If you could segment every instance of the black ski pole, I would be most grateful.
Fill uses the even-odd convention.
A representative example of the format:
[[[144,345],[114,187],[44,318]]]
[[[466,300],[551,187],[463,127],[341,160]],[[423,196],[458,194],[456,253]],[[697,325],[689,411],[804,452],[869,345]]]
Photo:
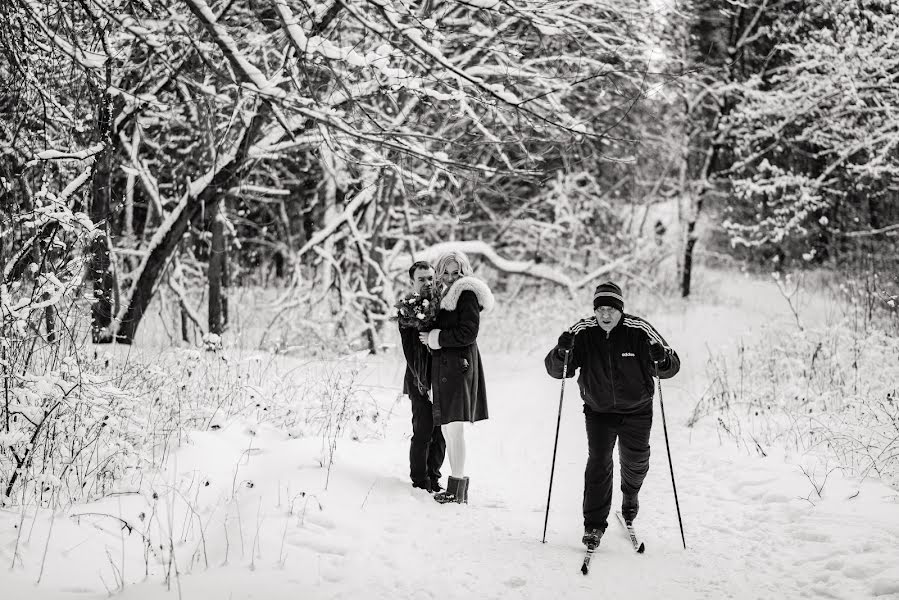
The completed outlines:
[[[552,462],[545,518],[542,543],[545,543],[550,503],[554,473],[561,417],[565,383],[567,377],[568,359],[569,350],[565,349],[563,369],[558,416],[557,421]]]
[[[667,430],[662,392],[661,378],[658,374],[658,364],[655,368],[658,381],[659,398],[662,417],[664,434],[673,490],[682,541],[685,550],[686,546],[680,509],[678,499],[672,461],[671,456]]]

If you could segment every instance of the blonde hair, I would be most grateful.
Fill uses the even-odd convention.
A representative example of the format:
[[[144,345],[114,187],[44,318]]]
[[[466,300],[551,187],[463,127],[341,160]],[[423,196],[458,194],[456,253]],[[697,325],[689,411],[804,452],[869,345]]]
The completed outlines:
[[[473,275],[473,269],[469,260],[463,252],[455,250],[451,250],[444,253],[440,256],[436,264],[435,271],[435,278],[439,280],[447,271],[448,263],[453,262],[458,264],[460,271],[460,275],[465,276],[469,276]]]

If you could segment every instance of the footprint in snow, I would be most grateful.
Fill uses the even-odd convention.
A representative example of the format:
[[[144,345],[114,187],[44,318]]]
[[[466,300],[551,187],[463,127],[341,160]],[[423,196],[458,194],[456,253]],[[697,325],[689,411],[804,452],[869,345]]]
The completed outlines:
[[[769,493],[763,494],[761,500],[767,503],[786,503],[791,501],[793,499],[789,496],[781,493],[771,492]]]
[[[334,521],[328,517],[318,512],[307,510],[303,519],[305,523],[311,524],[319,527],[323,529],[332,530],[336,528]]]
[[[880,578],[871,583],[870,587],[872,595],[880,597],[884,597],[893,594],[899,594],[899,579],[894,578],[892,579]]]
[[[800,529],[793,532],[793,536],[798,539],[803,541],[825,543],[831,541],[831,536],[825,533],[819,533],[805,529]]]
[[[347,552],[347,545],[331,539],[322,537],[308,532],[294,531],[289,534],[288,539],[288,543],[292,546],[306,548],[319,554],[336,556],[341,558],[345,556]]]
[[[749,480],[739,481],[731,485],[730,488],[733,493],[743,493],[748,488],[767,487],[776,480],[772,478],[764,478],[766,479]],[[756,493],[761,495],[764,491],[756,492]]]
[[[848,566],[842,570],[843,575],[849,578],[859,580],[864,580],[868,579],[876,573],[878,572],[878,569],[869,565],[864,565],[857,564]]]

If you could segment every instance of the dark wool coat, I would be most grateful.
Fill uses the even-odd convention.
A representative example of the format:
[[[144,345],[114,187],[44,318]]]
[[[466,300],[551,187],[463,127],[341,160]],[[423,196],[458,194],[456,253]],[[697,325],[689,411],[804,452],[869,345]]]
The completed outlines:
[[[488,312],[493,308],[494,300],[491,292],[485,283],[473,277],[462,277],[454,283],[443,297],[435,328],[431,333],[429,343],[432,349],[431,378],[433,397],[433,408],[435,424],[445,424],[458,421],[474,422],[488,418],[486,389],[482,362],[476,341],[479,330],[481,311]]]

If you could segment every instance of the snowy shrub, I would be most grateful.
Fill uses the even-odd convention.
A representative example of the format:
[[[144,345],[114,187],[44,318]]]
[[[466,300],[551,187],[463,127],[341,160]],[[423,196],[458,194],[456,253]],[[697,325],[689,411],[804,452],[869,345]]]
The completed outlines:
[[[139,400],[123,392],[104,377],[80,374],[76,359],[67,356],[58,371],[51,371],[42,376],[24,375],[8,391],[7,424],[0,438],[4,450],[0,457],[0,483],[7,501],[18,503],[35,497],[43,504],[55,504],[102,496],[130,469],[140,466],[142,461],[137,451],[142,432],[140,418],[141,406]]]
[[[216,351],[222,349],[222,339],[220,335],[213,333],[206,333],[202,339],[203,346],[205,350],[210,351]]]
[[[39,494],[42,500],[61,492],[69,493],[76,488],[87,490],[109,476],[108,465],[90,451],[96,440],[107,435],[93,400],[97,386],[78,377],[77,349],[83,344],[84,331],[79,328],[79,291],[86,264],[86,249],[96,232],[87,215],[71,210],[64,190],[59,197],[43,187],[34,194],[28,209],[0,215],[0,228],[4,232],[1,251],[12,241],[11,253],[2,252],[0,287],[0,370],[3,376],[0,406],[0,499],[5,504],[29,490]],[[61,422],[72,422],[72,427],[59,426]]]
[[[382,422],[376,405],[356,384],[358,369],[345,360],[337,363],[312,363],[284,374],[271,354],[238,359],[225,353],[178,349],[139,359],[117,351],[125,349],[114,347],[90,357],[71,355],[62,360],[58,369],[17,378],[7,391],[6,415],[9,423],[0,432],[0,491],[8,505],[37,501],[47,505],[61,505],[95,499],[121,489],[138,490],[154,471],[162,470],[175,448],[189,440],[190,431],[220,429],[235,421],[284,430],[288,437],[322,437],[321,465],[331,467],[339,438],[363,439],[382,435]]]
[[[305,404],[305,422],[313,426],[317,435],[321,437],[322,445],[320,462],[328,471],[325,487],[327,487],[339,439],[348,433],[352,440],[358,440],[370,437],[380,418],[377,405],[370,401],[371,397],[356,385],[356,379],[359,373],[358,367],[345,368],[339,364],[326,370],[320,378],[312,380],[305,389],[306,395],[311,397]]]
[[[299,367],[291,365],[288,371],[274,355],[259,353],[244,358],[227,352],[211,354],[194,350],[175,349],[154,357],[151,365],[132,362],[124,367],[123,388],[133,394],[152,397],[152,404],[158,407],[152,421],[165,426],[156,429],[181,437],[184,431],[218,429],[237,419],[282,430],[290,437],[330,436],[335,438],[347,433],[357,440],[381,435],[378,408],[360,388],[356,380],[359,370],[350,357],[340,361],[328,362],[311,361]]]
[[[352,351],[351,342],[358,341],[358,330],[365,324],[361,317],[348,310],[333,315],[329,303],[313,297],[313,290],[310,284],[302,282],[288,293],[284,289],[252,285],[230,287],[230,299],[234,306],[226,336],[214,336],[198,332],[198,336],[187,336],[205,349],[212,350],[223,348],[254,348],[280,355],[301,355],[305,357],[328,358],[344,355]],[[159,290],[145,319],[146,325],[141,334],[141,343],[153,346],[183,345],[181,299],[173,296],[171,290],[163,288]],[[194,284],[181,290],[184,298],[193,306],[197,306],[198,320],[205,321],[203,302],[205,290],[203,279],[189,278],[187,269],[183,269],[185,278]],[[198,329],[192,321],[188,326],[189,332]]]
[[[708,366],[710,385],[695,407],[690,426],[709,415],[717,420],[719,432],[751,450],[764,454],[766,446],[773,444],[829,457],[853,474],[864,475],[874,472],[889,483],[899,484],[899,386],[899,339],[873,327],[865,331],[854,328],[852,320],[846,317],[822,327],[796,329],[785,336],[782,325],[767,328],[750,341],[740,342],[734,365],[722,356],[710,356]]]
[[[899,273],[892,269],[878,269],[885,261],[879,265],[869,256],[867,268],[862,268],[832,283],[831,287],[842,300],[843,314],[850,322],[853,328],[865,332],[870,328],[883,330],[899,336]]]
[[[506,226],[510,231],[504,238],[502,254],[514,260],[531,259],[550,264],[561,264],[565,270],[573,268],[588,270],[634,250],[637,240],[626,234],[624,206],[616,200],[605,197],[610,191],[588,170],[568,172],[559,171],[541,187],[534,199]]]

